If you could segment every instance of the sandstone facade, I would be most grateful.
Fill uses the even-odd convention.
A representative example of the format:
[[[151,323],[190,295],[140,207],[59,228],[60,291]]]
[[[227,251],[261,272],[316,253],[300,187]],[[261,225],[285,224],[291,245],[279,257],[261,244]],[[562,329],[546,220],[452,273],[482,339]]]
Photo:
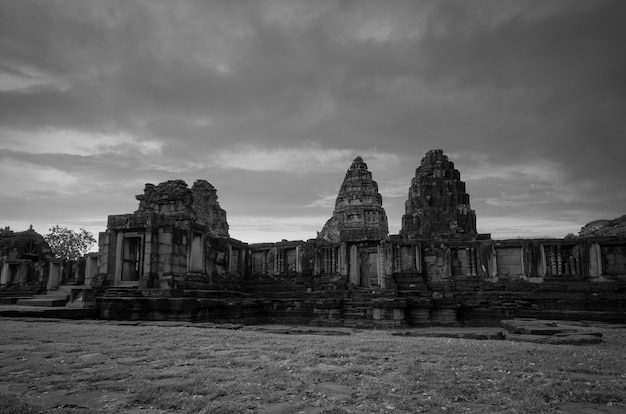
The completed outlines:
[[[197,180],[190,189],[183,180],[170,180],[157,185],[146,184],[143,194],[136,196],[140,206],[134,213],[108,216],[107,232],[101,233],[99,239],[100,256],[99,271],[93,278],[96,285],[127,287],[141,286],[147,293],[151,289],[175,290],[190,287],[199,289],[219,285],[221,280],[231,272],[235,274],[243,273],[243,255],[237,255],[244,244],[229,238],[226,213],[219,205],[215,188],[205,180]]]
[[[438,240],[471,240],[477,236],[475,211],[471,209],[469,195],[466,191],[465,184],[461,179],[459,172],[440,148],[426,153],[411,182],[408,199],[405,204],[405,213],[402,219],[402,228],[400,234],[407,239]]]
[[[88,278],[105,293],[97,299],[101,319],[181,320],[250,323],[283,323],[390,328],[438,324],[497,324],[500,319],[527,317],[599,320],[626,322],[626,239],[622,237],[584,237],[569,239],[508,240],[498,241],[477,237],[474,212],[459,173],[441,150],[429,151],[412,179],[401,235],[389,235],[386,216],[377,185],[363,160],[358,156],[348,170],[339,191],[331,219],[326,224],[316,240],[249,244],[229,238],[225,212],[219,206],[215,189],[207,181],[198,181],[190,188],[181,180],[146,186],[136,213],[110,216],[106,232],[100,233],[100,254],[88,257],[88,268],[97,270]]]
[[[213,237],[228,237],[228,225],[225,211],[221,208],[217,199],[216,189],[206,180],[197,180],[190,189],[183,180],[171,180],[156,185],[146,184],[143,194],[135,196],[140,203],[139,207],[135,214],[157,213],[162,223],[169,221],[175,222],[182,221],[190,221],[207,228],[207,234]]]
[[[326,223],[322,230],[318,235],[318,239],[329,241],[368,240],[384,239],[388,236],[388,225],[386,213],[382,206],[382,197],[378,190],[378,185],[372,178],[372,174],[363,160],[360,156],[355,158],[347,172],[339,190],[332,217]]]
[[[0,293],[10,297],[12,292],[16,295],[27,293],[35,293],[46,289],[46,282],[50,267],[49,263],[54,258],[48,244],[40,234],[34,231],[32,227],[28,231],[14,232],[8,228],[0,230]]]

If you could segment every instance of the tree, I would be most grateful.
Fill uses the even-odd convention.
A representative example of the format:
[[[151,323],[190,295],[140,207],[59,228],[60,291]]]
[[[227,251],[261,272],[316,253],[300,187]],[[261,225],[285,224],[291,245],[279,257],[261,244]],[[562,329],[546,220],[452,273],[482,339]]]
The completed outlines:
[[[49,245],[56,257],[66,259],[75,260],[87,253],[96,242],[94,235],[81,227],[79,232],[57,225],[49,229],[50,233],[43,236],[46,241]]]

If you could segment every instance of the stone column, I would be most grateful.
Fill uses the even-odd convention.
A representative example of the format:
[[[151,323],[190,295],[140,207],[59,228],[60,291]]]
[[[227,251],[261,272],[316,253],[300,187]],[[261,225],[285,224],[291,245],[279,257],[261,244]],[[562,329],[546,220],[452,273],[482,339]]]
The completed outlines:
[[[296,272],[301,273],[302,273],[302,268],[301,251],[300,246],[296,246]]]
[[[350,257],[349,270],[350,282],[356,286],[360,286],[360,265],[358,249],[356,245],[352,245],[350,249]]]
[[[385,276],[384,278],[385,273],[384,268],[385,268],[384,247],[384,243],[385,242],[381,241],[378,246],[378,262],[377,271],[378,283],[381,288],[385,288]]]
[[[423,271],[423,261],[422,248],[421,243],[415,246],[415,268],[418,273],[422,273]]]
[[[547,271],[546,262],[545,250],[542,244],[539,247],[539,257],[537,258],[538,262],[537,264],[538,276],[543,277],[545,276]]]
[[[592,243],[590,247],[589,274],[592,277],[598,277],[602,275],[602,267],[601,248],[598,243]]]
[[[347,256],[348,252],[347,251],[347,247],[346,243],[341,243],[340,248],[339,262],[340,272],[341,275],[346,276],[348,275],[348,263]]]
[[[230,274],[233,268],[233,262],[232,264],[233,257],[232,250],[232,246],[229,242],[227,245],[228,263],[226,271],[227,274]],[[209,273],[209,271],[206,272]]]
[[[491,248],[491,252],[489,260],[489,266],[488,264],[489,270],[489,276],[493,278],[493,277],[497,277],[497,257],[495,248],[492,244]]]

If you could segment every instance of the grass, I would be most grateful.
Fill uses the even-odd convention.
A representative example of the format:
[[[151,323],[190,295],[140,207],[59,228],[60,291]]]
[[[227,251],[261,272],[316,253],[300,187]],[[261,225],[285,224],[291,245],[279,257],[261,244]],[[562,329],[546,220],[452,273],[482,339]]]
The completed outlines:
[[[409,413],[430,411],[452,412],[549,413],[564,402],[585,402],[623,406],[626,399],[626,358],[622,348],[626,342],[626,329],[604,329],[605,343],[584,347],[547,345],[501,341],[483,341],[443,338],[397,337],[383,331],[358,331],[349,336],[285,335],[246,331],[234,331],[188,327],[129,326],[99,322],[39,321],[27,322],[3,319],[0,325],[0,413],[56,413],[121,412],[138,408],[185,413],[237,413],[256,412],[272,404],[289,403],[295,410],[321,406],[323,413]],[[99,396],[107,393],[117,396],[114,402],[80,402],[81,395]],[[324,384],[347,387],[352,393],[330,392],[320,387]],[[79,397],[79,403],[63,404],[57,402]],[[61,396],[52,402],[50,395]]]

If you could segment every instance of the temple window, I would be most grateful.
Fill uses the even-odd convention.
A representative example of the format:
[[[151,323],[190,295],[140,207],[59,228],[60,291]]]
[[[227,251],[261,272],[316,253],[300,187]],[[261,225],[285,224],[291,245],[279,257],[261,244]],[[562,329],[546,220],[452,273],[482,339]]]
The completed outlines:
[[[397,246],[397,260],[396,267],[401,271],[415,271],[415,246]]]
[[[328,247],[321,250],[322,271],[326,274],[337,273],[338,269],[338,248],[334,247]]]
[[[451,250],[451,270],[453,276],[470,275],[477,275],[477,267],[476,248],[455,248]]]
[[[266,274],[266,251],[262,251],[258,252],[252,252],[252,274]]]
[[[295,248],[287,248],[285,249],[278,249],[277,254],[277,261],[278,273],[296,272],[296,253],[297,253]]]
[[[550,245],[552,246],[544,246],[544,250],[546,261],[546,273],[549,275],[574,274],[580,274],[579,264],[574,246]]]
[[[605,246],[601,246],[602,267],[604,275],[622,275],[626,274],[626,245],[607,245]]]

